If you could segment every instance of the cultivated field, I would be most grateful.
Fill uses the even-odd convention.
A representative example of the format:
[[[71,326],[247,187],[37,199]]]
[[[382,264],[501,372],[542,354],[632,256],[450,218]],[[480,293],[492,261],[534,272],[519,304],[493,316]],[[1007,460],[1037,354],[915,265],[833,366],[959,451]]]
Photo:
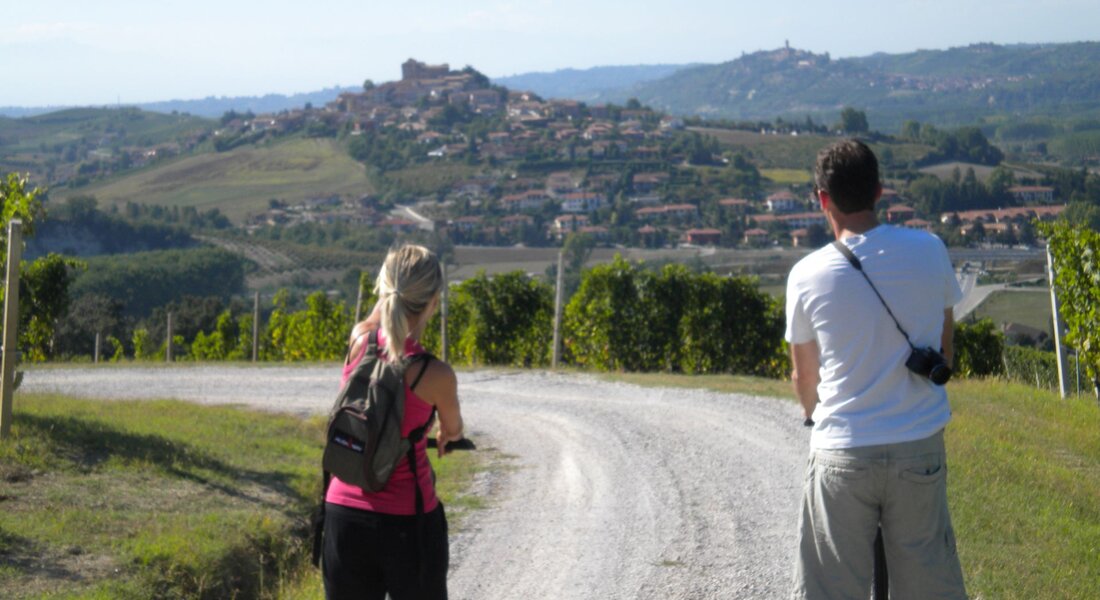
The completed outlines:
[[[975,318],[990,318],[999,326],[1008,323],[1016,323],[1044,331],[1050,336],[1053,329],[1052,325],[1051,302],[1049,290],[1045,287],[1025,290],[1014,289],[997,291],[990,295],[974,312]]]
[[[120,178],[73,190],[59,190],[55,196],[95,195],[101,206],[131,202],[169,206],[194,207],[200,210],[217,208],[238,224],[250,213],[257,213],[267,209],[269,199],[273,198],[295,203],[307,198],[324,197],[336,194],[366,194],[374,191],[363,167],[352,159],[337,141],[328,139],[292,139],[276,144],[242,147],[222,153],[210,153],[182,158],[172,163],[137,172]]]
[[[748,131],[693,127],[689,130],[715,137],[722,146],[745,153],[761,169],[811,169],[814,164],[817,152],[822,148],[837,139],[836,137],[812,134],[795,135],[785,134],[764,134]],[[888,148],[893,157],[892,161],[897,164],[904,164],[920,159],[932,149],[926,145],[903,143],[893,144],[871,143],[872,149],[881,157]]]

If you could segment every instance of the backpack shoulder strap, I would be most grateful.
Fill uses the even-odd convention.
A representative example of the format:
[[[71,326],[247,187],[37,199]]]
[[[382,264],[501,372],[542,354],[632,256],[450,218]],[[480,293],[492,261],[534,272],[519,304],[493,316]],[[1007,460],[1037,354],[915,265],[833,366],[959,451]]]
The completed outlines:
[[[430,353],[422,353],[411,358],[409,363],[416,362],[423,362],[420,370],[414,380],[410,385],[410,390],[414,390],[421,380],[425,373],[430,362],[433,357]]]

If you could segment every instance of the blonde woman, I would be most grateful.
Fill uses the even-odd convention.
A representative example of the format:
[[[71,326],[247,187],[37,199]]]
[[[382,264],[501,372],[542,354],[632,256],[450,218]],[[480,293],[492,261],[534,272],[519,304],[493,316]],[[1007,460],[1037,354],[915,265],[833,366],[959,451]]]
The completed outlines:
[[[334,477],[326,494],[323,558],[323,575],[327,599],[352,599],[382,600],[388,592],[392,600],[438,600],[447,598],[446,578],[449,561],[446,519],[443,506],[436,496],[432,471],[428,460],[426,437],[415,445],[416,469],[402,459],[382,491],[371,493]],[[378,347],[387,361],[427,354],[418,341],[437,307],[444,282],[440,263],[434,254],[422,246],[406,245],[388,253],[374,288],[379,299],[370,316],[352,329],[348,359],[342,372],[345,381],[366,350],[369,331],[378,330]],[[428,356],[411,364],[406,373],[406,402],[402,435],[428,424],[438,413],[438,453],[444,455],[447,442],[462,439],[463,426],[454,372],[448,364]],[[417,501],[421,501],[423,514],[417,516]]]

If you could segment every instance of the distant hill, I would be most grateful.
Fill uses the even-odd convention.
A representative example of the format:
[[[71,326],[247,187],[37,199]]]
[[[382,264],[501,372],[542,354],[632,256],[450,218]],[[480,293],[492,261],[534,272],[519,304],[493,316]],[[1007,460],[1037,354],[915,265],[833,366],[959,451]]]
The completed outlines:
[[[994,114],[1073,116],[1095,116],[1100,113],[1100,42],[1083,42],[1068,44],[1002,46],[991,44],[892,55],[879,53],[868,57],[833,60],[829,55],[788,48],[753,53],[725,63],[685,68],[661,79],[638,83],[602,95],[607,99],[620,102],[634,96],[649,106],[677,114],[748,120],[770,120],[778,116],[801,118],[808,116],[832,120],[844,105],[866,110],[872,126],[890,131],[909,118],[948,126],[976,122],[982,117]]]
[[[93,177],[131,168],[149,160],[143,153],[151,152],[160,157],[186,152],[202,141],[216,122],[191,115],[171,115],[145,111],[130,107],[117,108],[78,108],[19,118],[0,117],[0,173],[16,172],[29,174],[34,183],[56,185]]]
[[[663,78],[696,64],[662,64],[660,65],[603,66],[586,69],[564,69],[551,72],[537,72],[494,78],[493,83],[514,90],[533,92],[544,98],[567,98],[585,101],[599,100],[604,94],[642,83]]]
[[[332,101],[341,93],[348,91],[362,91],[359,86],[325,88],[319,91],[289,95],[271,94],[260,96],[217,97],[211,96],[201,99],[163,101],[125,105],[147,111],[163,113],[183,113],[211,118],[220,117],[231,110],[242,113],[250,111],[256,114],[271,113],[300,108],[309,103],[319,107]],[[58,111],[68,107],[21,107],[7,106],[0,108],[0,116],[15,117],[28,117]]]

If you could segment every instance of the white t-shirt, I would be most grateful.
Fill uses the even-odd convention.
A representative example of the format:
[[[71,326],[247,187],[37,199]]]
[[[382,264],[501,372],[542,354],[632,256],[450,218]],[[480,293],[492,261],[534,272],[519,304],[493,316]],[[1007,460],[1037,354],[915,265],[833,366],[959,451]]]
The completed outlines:
[[[786,302],[787,342],[797,344],[816,340],[820,351],[820,383],[818,387],[819,402],[813,414],[815,424],[811,437],[811,449],[847,448],[919,440],[938,432],[951,418],[945,389],[905,368],[911,349],[865,279],[834,246],[828,245],[806,256],[793,267],[788,280]],[[844,239],[916,347],[940,348],[945,309],[957,303],[963,297],[943,242],[933,234],[881,224],[863,234]]]

